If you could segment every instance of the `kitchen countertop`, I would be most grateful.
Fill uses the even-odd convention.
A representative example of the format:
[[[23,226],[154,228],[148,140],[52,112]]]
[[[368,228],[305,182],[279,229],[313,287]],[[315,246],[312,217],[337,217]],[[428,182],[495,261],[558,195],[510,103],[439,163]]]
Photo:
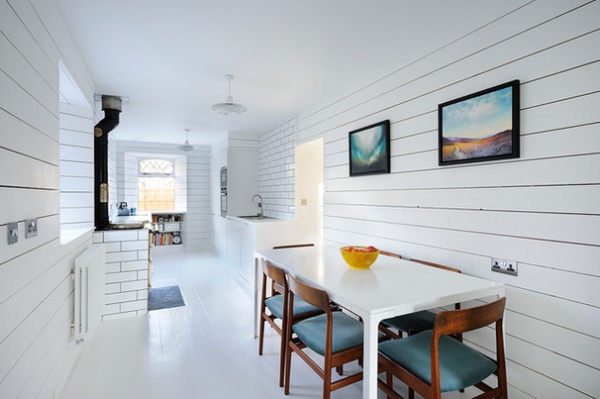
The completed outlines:
[[[137,214],[139,215],[121,216],[113,216],[110,220],[112,224],[116,224],[137,223],[150,222],[151,220],[151,214]]]
[[[248,224],[260,224],[276,222],[285,222],[286,220],[269,217],[266,216],[261,219],[257,219],[259,218],[253,216],[249,217],[239,216],[227,216],[228,219],[239,221]]]

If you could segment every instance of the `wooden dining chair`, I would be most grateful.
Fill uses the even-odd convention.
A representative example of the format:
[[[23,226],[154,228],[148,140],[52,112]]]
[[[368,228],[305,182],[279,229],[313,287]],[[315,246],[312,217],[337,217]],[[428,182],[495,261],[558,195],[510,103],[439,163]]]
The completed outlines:
[[[399,259],[403,259],[403,257],[399,254],[383,250],[380,250],[380,255],[383,255],[393,257]]]
[[[399,316],[392,318],[383,320],[380,326],[380,331],[395,339],[401,338],[403,334],[410,335],[423,331],[432,329],[435,321],[436,313],[431,311],[426,310]],[[454,272],[461,273],[461,270],[456,268],[417,259],[410,259],[408,260],[429,266]],[[461,306],[460,303],[455,303],[455,310],[459,310]],[[455,336],[460,340],[462,339],[460,335]]]
[[[409,399],[413,399],[415,391],[425,399],[441,399],[441,393],[460,390],[474,386],[484,392],[474,398],[489,399],[494,398],[507,399],[507,384],[503,329],[503,320],[506,298],[504,297],[491,303],[466,309],[443,311],[437,314],[433,329],[410,336],[406,338],[386,341],[379,344],[379,372],[386,372],[386,381],[378,380],[378,386],[389,398],[402,398],[393,388],[393,375],[409,386]],[[457,340],[451,336],[486,327],[495,324],[495,343],[496,357],[492,358]],[[493,388],[482,381],[493,374],[497,374],[497,386]]]
[[[300,247],[313,247],[314,245],[314,243],[303,243],[301,244],[294,244],[284,245],[274,246],[271,248],[276,249],[297,248]]]
[[[296,353],[303,360],[323,379],[323,399],[329,399],[332,391],[362,380],[362,371],[332,381],[332,369],[336,368],[339,372],[341,366],[354,360],[362,360],[363,352],[363,323],[341,311],[333,311],[330,305],[330,300],[326,291],[311,286],[288,274],[290,294],[291,300],[299,297],[308,303],[322,310],[323,314],[300,321],[293,321],[291,316],[294,312],[295,302],[290,302],[286,337],[288,344],[285,365],[285,395],[289,395],[290,385],[291,363],[292,353]],[[322,368],[305,350],[307,348],[323,357],[323,364]]]
[[[287,331],[285,327],[288,315],[287,308],[288,308],[289,292],[285,271],[267,261],[262,260],[263,276],[262,280],[261,303],[261,311],[259,329],[259,355],[263,354],[264,333],[265,321],[280,335],[280,365],[279,386],[283,388],[284,367],[286,347],[286,339],[285,335]],[[294,311],[292,317],[295,321],[323,313],[320,309],[308,304],[299,298],[294,301]],[[269,286],[269,294],[267,297],[267,286]],[[276,324],[278,319],[281,325]]]

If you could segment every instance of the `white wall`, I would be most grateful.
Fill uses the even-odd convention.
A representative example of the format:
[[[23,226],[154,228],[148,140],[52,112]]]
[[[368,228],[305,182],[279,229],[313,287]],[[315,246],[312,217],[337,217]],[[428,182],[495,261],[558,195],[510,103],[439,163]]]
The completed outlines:
[[[65,235],[71,230],[94,229],[94,171],[93,166],[94,162],[93,113],[90,107],[83,107],[61,102],[60,107],[60,215],[61,229]]]
[[[345,90],[299,115],[299,141],[303,143],[318,138],[324,138],[325,191],[324,196],[324,240],[335,243],[371,244],[409,256],[459,267],[464,273],[507,283],[506,336],[510,398],[593,398],[600,394],[600,202],[600,3],[584,1],[512,1],[496,3],[479,16]],[[514,79],[521,80],[521,155],[519,159],[440,167],[437,161],[437,104]],[[357,177],[348,177],[347,132],[386,119],[391,119],[392,153],[391,174]],[[518,277],[490,272],[491,256],[519,261]],[[468,336],[473,344],[490,347],[490,331]]]
[[[59,395],[82,345],[72,343],[71,326],[73,319],[73,283],[70,275],[75,257],[91,245],[92,235],[91,229],[64,245],[60,244],[60,174],[59,144],[61,140],[59,129],[59,59],[64,64],[88,101],[89,108],[93,108],[93,88],[85,68],[53,2],[38,0],[0,0],[0,238],[0,296],[0,397],[4,399],[23,398],[53,398]],[[9,246],[6,241],[8,222],[19,222],[19,243]],[[37,236],[25,240],[24,219],[38,218],[39,228]],[[77,202],[76,208],[84,209],[90,198]],[[90,163],[85,155],[80,161]],[[89,214],[84,218],[89,225]]]

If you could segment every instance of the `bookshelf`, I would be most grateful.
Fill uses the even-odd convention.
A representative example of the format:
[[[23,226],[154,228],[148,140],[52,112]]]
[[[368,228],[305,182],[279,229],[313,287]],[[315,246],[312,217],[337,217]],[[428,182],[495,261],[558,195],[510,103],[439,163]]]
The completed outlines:
[[[182,233],[183,229],[184,215],[183,213],[152,213],[151,234],[150,240],[153,247],[179,246],[183,244],[183,237]]]

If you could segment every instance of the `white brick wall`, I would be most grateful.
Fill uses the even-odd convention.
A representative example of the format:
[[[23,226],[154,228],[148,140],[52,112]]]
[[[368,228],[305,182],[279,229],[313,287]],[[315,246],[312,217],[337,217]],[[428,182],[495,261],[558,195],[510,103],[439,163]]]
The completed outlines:
[[[259,136],[259,192],[263,198],[264,214],[268,216],[286,220],[293,220],[295,211],[295,152],[294,148],[295,138],[295,118],[291,117]]]
[[[104,243],[106,251],[106,274],[105,307],[103,314],[103,319],[142,314],[147,313],[148,267],[148,230],[118,231],[107,231],[94,233],[94,243]]]

